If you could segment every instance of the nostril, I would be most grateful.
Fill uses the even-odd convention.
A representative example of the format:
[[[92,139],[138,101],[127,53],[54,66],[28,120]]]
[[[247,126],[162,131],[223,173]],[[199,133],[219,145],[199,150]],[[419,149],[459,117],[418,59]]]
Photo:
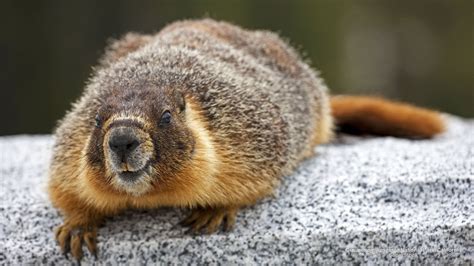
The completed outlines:
[[[110,138],[109,142],[109,146],[112,151],[118,154],[122,155],[126,155],[126,154],[131,152],[136,149],[139,145],[139,141],[138,140],[134,135],[128,134],[115,134]]]
[[[133,151],[139,144],[140,143],[136,140],[135,140],[130,143],[126,145],[126,149],[129,151]]]

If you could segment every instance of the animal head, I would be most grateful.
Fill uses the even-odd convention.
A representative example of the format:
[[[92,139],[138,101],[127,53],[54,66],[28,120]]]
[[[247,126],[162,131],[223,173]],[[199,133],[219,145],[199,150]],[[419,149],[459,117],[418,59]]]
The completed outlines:
[[[186,123],[186,102],[184,96],[178,89],[151,85],[143,85],[139,88],[129,88],[122,90],[111,90],[103,100],[90,122],[93,128],[86,152],[87,162],[101,173],[101,180],[94,181],[106,186],[111,186],[116,190],[137,196],[141,195],[169,181],[172,176],[183,168],[192,157],[194,150],[194,139]]]

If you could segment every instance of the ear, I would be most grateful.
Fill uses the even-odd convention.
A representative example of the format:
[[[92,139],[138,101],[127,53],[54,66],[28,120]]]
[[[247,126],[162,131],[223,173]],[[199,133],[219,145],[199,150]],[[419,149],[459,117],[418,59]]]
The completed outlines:
[[[124,35],[124,36],[117,40],[110,40],[105,52],[105,53],[99,61],[99,66],[107,66],[117,61],[128,54],[135,51],[143,46],[147,44],[151,41],[153,37],[152,35],[148,35],[136,33],[128,33]]]
[[[177,105],[179,112],[181,113],[185,111],[186,105],[185,98],[183,92],[179,90],[175,90],[174,95]]]

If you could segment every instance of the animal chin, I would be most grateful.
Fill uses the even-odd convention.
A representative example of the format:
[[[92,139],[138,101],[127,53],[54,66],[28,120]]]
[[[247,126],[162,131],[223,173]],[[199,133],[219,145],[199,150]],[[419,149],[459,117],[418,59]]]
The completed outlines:
[[[134,171],[115,171],[115,177],[111,183],[118,189],[132,196],[140,196],[149,191],[151,178],[150,177],[150,173],[151,167],[150,169],[149,163],[142,168],[138,170]]]
[[[133,183],[136,181],[145,174],[145,171],[143,170],[139,170],[137,171],[124,171],[120,172],[117,174],[120,179],[128,183]]]

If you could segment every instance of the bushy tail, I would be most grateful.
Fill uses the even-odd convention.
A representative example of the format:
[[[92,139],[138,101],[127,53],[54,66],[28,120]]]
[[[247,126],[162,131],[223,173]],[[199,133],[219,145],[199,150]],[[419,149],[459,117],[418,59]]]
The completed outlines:
[[[333,115],[338,130],[354,134],[370,134],[410,138],[430,138],[439,133],[443,132],[445,129],[444,121],[438,112],[413,106],[408,104],[385,100],[377,97],[353,96],[333,96],[331,99],[331,106]]]

